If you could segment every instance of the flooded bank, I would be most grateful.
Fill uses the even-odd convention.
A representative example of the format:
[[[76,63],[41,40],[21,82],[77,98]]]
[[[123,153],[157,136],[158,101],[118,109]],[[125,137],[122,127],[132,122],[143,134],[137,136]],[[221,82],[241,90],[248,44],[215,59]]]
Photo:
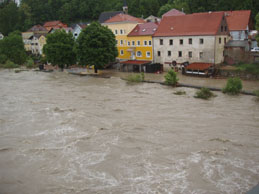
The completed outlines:
[[[188,88],[180,88],[187,93],[183,97],[172,94],[180,89],[154,84],[129,84],[117,77],[106,79],[91,77],[80,77],[63,73],[22,72],[18,74],[4,70],[0,73],[0,193],[135,193],[244,193],[257,184],[259,177],[259,104],[253,96],[229,96],[215,91],[217,97],[208,101],[192,98],[197,90]],[[255,88],[253,84],[246,84],[251,88]],[[205,84],[206,80],[201,79]]]

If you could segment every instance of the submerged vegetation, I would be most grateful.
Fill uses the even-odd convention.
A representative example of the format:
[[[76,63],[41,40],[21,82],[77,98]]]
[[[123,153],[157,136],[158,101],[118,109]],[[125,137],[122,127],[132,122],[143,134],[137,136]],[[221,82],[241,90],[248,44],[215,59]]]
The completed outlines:
[[[197,91],[195,96],[193,97],[197,98],[206,99],[206,100],[212,97],[216,97],[215,96],[208,88],[202,88],[198,91]]]
[[[255,96],[256,95],[258,101],[259,99],[259,90],[255,90],[257,91],[254,91]]]
[[[259,75],[259,64],[250,64],[241,63],[233,65],[236,67],[236,71],[244,72],[254,74]]]
[[[166,74],[164,78],[165,78],[165,83],[168,85],[176,86],[179,79],[177,77],[176,71],[175,73],[172,69],[170,69],[167,74]]]
[[[4,68],[9,69],[18,68],[21,67],[17,64],[16,64],[13,62],[9,60],[7,60],[4,64],[0,64],[0,68]]]
[[[130,75],[125,79],[129,82],[134,82],[138,83],[139,82],[143,82],[144,80],[144,73],[143,72],[141,74],[137,74],[136,75],[134,74]]]
[[[226,85],[223,89],[222,92],[225,93],[232,95],[236,95],[240,93],[242,89],[242,83],[241,79],[236,77],[237,78],[229,78]]]
[[[187,93],[184,91],[180,90],[173,93],[176,95],[185,95]]]

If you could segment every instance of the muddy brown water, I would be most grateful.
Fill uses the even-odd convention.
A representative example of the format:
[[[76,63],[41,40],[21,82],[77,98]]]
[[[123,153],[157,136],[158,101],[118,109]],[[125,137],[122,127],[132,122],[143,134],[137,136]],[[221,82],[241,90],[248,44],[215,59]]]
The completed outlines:
[[[239,193],[244,193],[259,183],[259,102],[252,96],[229,96],[215,91],[216,97],[208,101],[192,98],[197,90],[188,88],[172,88],[155,84],[129,84],[117,77],[106,79],[90,77],[80,77],[63,73],[23,72],[16,74],[12,71],[0,70],[0,194],[32,194],[36,193],[43,194],[53,193],[57,194],[112,193],[118,194],[153,193],[190,193],[194,194]],[[172,94],[180,89],[186,91],[186,95],[180,96]]]

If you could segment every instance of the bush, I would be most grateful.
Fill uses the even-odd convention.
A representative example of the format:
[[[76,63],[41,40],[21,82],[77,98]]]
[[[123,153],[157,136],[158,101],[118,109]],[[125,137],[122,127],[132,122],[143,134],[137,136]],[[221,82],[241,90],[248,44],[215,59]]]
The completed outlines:
[[[258,100],[259,98],[259,90],[255,90],[257,91],[254,91],[254,93],[257,97]]]
[[[5,64],[2,65],[3,68],[14,69],[12,68],[17,68],[21,67],[17,64],[16,64],[9,60],[7,60]]]
[[[144,75],[142,74],[139,74],[135,75],[130,75],[125,79],[129,82],[140,82],[144,81]]]
[[[176,95],[185,95],[187,93],[184,91],[177,91],[173,93]]]
[[[30,59],[27,59],[26,64],[25,62],[26,68],[33,68],[34,66],[34,62],[32,58],[28,58]]]
[[[233,95],[236,95],[241,92],[242,88],[242,80],[241,82],[240,78],[229,78],[226,85],[223,89],[222,92],[225,93]]]
[[[176,86],[177,83],[179,79],[177,77],[176,73],[171,69],[170,69],[167,74],[166,74],[164,78],[165,78],[165,82],[166,84]]]
[[[197,90],[195,97],[194,95],[195,98],[208,99],[211,97],[212,97],[216,96],[207,88],[201,88],[198,92]]]
[[[0,64],[4,64],[7,60],[7,56],[2,54],[0,54]]]

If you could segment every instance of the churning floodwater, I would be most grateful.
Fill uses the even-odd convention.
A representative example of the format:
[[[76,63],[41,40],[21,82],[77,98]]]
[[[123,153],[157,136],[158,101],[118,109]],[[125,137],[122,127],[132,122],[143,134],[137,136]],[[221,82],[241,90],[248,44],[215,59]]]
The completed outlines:
[[[173,88],[156,84],[129,84],[117,77],[108,79],[89,77],[81,77],[59,72],[50,73],[34,72],[22,72],[17,74],[12,71],[0,70],[0,194],[46,194],[50,193],[61,194],[77,194],[112,193],[116,194],[161,193],[208,194],[227,193],[231,194],[244,193],[258,184],[259,178],[259,102],[252,96],[229,96],[215,91],[216,97],[208,101],[192,98],[197,90],[188,88]],[[180,89],[186,91],[186,95],[180,96],[172,94]]]

